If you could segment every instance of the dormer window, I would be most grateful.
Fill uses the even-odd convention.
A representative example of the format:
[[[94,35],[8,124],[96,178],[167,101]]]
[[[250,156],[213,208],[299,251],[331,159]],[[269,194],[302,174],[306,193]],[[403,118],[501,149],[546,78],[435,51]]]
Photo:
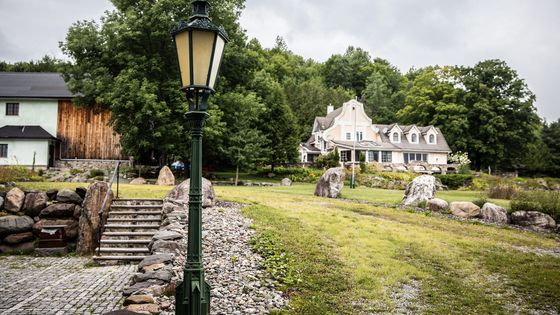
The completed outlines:
[[[418,143],[418,138],[417,134],[412,134],[411,137],[411,142],[414,143]]]
[[[392,135],[392,141],[395,142],[399,142],[399,134],[396,132],[395,131]]]
[[[431,144],[435,144],[435,135],[431,134],[429,136],[429,143]]]

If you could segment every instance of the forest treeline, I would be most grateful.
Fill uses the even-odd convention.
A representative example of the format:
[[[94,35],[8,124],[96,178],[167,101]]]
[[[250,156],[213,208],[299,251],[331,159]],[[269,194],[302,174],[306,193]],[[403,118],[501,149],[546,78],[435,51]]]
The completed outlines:
[[[342,54],[333,54],[325,63],[307,59],[292,52],[280,36],[273,48],[265,48],[255,39],[249,39],[238,21],[244,6],[244,0],[212,1],[211,17],[215,23],[223,25],[232,39],[226,49],[216,94],[210,99],[210,118],[204,133],[205,166],[215,168],[239,167],[245,170],[260,165],[280,165],[298,162],[298,144],[310,136],[314,117],[326,115],[327,105],[341,106],[344,102],[356,97],[364,103],[367,114],[377,123],[392,123],[434,125],[442,129],[453,151],[468,152],[474,169],[518,170],[526,173],[560,175],[560,121],[548,123],[539,117],[534,106],[536,97],[516,71],[501,60],[483,60],[474,65],[433,66],[409,69],[405,74],[388,60],[373,56],[363,49],[351,46]],[[78,21],[70,27],[65,41],[60,45],[69,62],[46,56],[42,60],[10,64],[0,61],[0,71],[50,71],[63,73],[70,90],[81,95],[74,100],[79,106],[101,106],[113,112],[113,129],[122,135],[122,146],[126,153],[144,163],[163,164],[172,159],[188,159],[189,151],[188,129],[185,124],[186,101],[178,88],[180,84],[176,57],[170,31],[178,21],[190,15],[190,0],[133,1],[111,0],[116,9],[105,13],[100,23],[92,21]]]

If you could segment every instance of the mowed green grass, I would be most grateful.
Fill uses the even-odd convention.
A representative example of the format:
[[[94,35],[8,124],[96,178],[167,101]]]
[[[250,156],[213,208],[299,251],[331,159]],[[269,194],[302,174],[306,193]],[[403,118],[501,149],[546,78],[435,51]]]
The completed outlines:
[[[245,203],[244,214],[253,219],[256,232],[272,234],[275,240],[292,258],[290,267],[298,271],[302,281],[285,289],[291,297],[291,307],[284,313],[293,314],[367,314],[371,313],[458,314],[493,314],[530,313],[535,310],[556,315],[560,310],[560,258],[553,255],[535,255],[535,251],[548,251],[560,248],[558,241],[553,237],[506,228],[459,221],[437,216],[346,201],[313,197],[314,184],[296,184],[290,187],[215,187],[219,199]],[[393,204],[401,202],[403,192],[363,188],[352,190],[344,187],[342,197],[346,199]],[[120,197],[162,198],[172,187],[120,185]],[[479,192],[450,191],[438,192],[438,196],[449,201],[479,199]],[[24,189],[74,188],[85,184],[57,183],[19,183]],[[407,290],[407,299],[396,298]],[[508,206],[508,201],[498,200],[499,204]]]
[[[303,281],[287,290],[292,296],[291,309],[286,313],[297,314],[365,314],[370,313],[495,314],[526,313],[536,310],[554,314],[560,310],[560,258],[552,255],[537,256],[533,251],[558,249],[560,245],[554,238],[529,232],[459,221],[441,217],[344,201],[313,197],[313,185],[297,185],[290,187],[215,187],[220,199],[247,203],[244,214],[254,220],[254,225],[258,232],[272,233],[278,242],[293,258],[293,267],[300,272]],[[355,190],[345,189],[342,197],[379,202],[396,203],[403,197],[397,191],[359,189]],[[478,199],[477,193],[448,192],[440,195],[449,200]],[[410,295],[406,306],[394,296],[401,294],[405,285],[415,288]]]
[[[174,186],[141,185],[120,184],[118,191],[120,198],[163,198],[168,192],[174,188]],[[86,187],[90,184],[84,183],[48,182],[17,182],[17,186],[23,189],[32,190],[65,189],[63,188],[74,189],[77,187]],[[115,195],[117,191],[117,186],[116,183],[111,187]]]

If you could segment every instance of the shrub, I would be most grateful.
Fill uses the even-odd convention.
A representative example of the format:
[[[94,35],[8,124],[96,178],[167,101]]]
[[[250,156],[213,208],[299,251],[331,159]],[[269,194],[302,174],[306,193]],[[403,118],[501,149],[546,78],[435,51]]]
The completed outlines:
[[[505,199],[510,200],[519,190],[515,185],[507,184],[499,184],[495,186],[494,186],[489,189],[488,195],[490,198],[501,199]]]
[[[70,172],[71,175],[75,175],[83,173],[85,171],[78,169],[71,169]]]
[[[365,155],[366,154],[360,153],[359,160],[360,169],[361,173],[367,172],[366,171],[366,165],[365,161],[366,159]]]
[[[105,173],[104,172],[103,170],[97,169],[92,169],[93,170],[90,170],[89,174],[90,174],[89,176],[94,178],[101,177],[99,176],[103,177]]]
[[[0,183],[3,182],[26,181],[33,180],[42,180],[36,173],[22,166],[6,166],[4,167],[0,167]]]
[[[481,208],[485,205],[484,204],[488,202],[488,200],[486,196],[480,196],[480,197],[473,201],[472,202],[476,205]]]
[[[470,185],[472,183],[473,179],[473,175],[467,174],[437,174],[439,175],[435,175],[442,183],[442,184],[447,186],[450,189],[457,189],[461,187],[465,187]]]
[[[285,177],[289,178],[293,182],[304,182],[313,183],[317,181],[323,173],[323,171],[318,169],[308,168],[301,168],[293,167],[295,168],[280,167],[276,167],[274,171],[275,176],[284,178]],[[267,175],[271,172],[271,168],[262,168],[257,170],[255,174],[260,177],[268,177]]]
[[[528,191],[520,192],[514,195],[511,202],[511,211],[536,211],[548,214],[553,217],[556,221],[560,220],[560,191],[542,191]]]
[[[317,167],[324,168],[329,168],[338,167],[340,164],[340,156],[337,150],[334,150],[325,155],[320,155],[315,161],[315,165],[316,163]]]

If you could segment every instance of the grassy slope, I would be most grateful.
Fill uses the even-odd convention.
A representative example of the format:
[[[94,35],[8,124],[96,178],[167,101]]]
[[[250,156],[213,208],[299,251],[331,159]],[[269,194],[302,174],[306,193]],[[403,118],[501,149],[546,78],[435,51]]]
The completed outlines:
[[[405,311],[416,313],[491,313],[495,314],[527,311],[531,309],[560,310],[560,302],[557,298],[560,293],[560,258],[545,255],[541,257],[519,251],[518,247],[547,249],[558,248],[559,244],[555,240],[532,233],[456,221],[444,218],[335,200],[312,197],[313,185],[303,184],[290,187],[215,187],[219,198],[249,204],[244,213],[254,219],[258,232],[269,231],[294,256],[293,267],[301,272],[302,283],[288,290],[293,294],[291,314],[352,314],[366,312],[402,312],[392,296],[406,284],[419,287],[420,291]],[[354,190],[344,189],[343,198],[365,200],[373,202],[398,203],[402,197],[402,191],[394,191],[361,188]],[[120,197],[156,198],[164,196],[171,187],[120,185]],[[24,189],[74,188],[85,184],[62,183],[19,183]],[[449,201],[478,199],[478,192],[438,192],[438,196]],[[497,202],[507,206],[506,200]]]
[[[119,184],[119,198],[162,198],[174,187],[170,186],[141,185]],[[19,188],[30,190],[32,190],[65,189],[63,188],[74,189],[81,186],[86,187],[90,184],[84,183],[71,183],[49,182],[21,182],[17,183]],[[112,188],[116,194],[116,184],[114,184]]]
[[[541,257],[519,251],[518,247],[550,249],[560,247],[555,240],[532,233],[469,223],[397,210],[313,197],[311,185],[299,185],[289,188],[216,187],[218,196],[223,199],[247,203],[251,205],[243,211],[255,221],[255,226],[260,232],[269,231],[293,254],[295,268],[301,271],[302,281],[293,297],[293,314],[348,314],[366,312],[393,312],[402,311],[392,297],[404,284],[419,285],[420,293],[407,309],[416,313],[494,313],[523,312],[530,309],[560,310],[560,301],[556,298],[560,293],[560,258],[546,255]],[[370,190],[381,197],[364,196],[367,200],[394,202],[401,197],[393,192]],[[351,191],[345,190],[345,198],[358,199],[360,193],[366,195],[366,190]],[[465,195],[456,196],[449,192],[448,199],[463,199]],[[473,200],[479,196],[472,194]]]

